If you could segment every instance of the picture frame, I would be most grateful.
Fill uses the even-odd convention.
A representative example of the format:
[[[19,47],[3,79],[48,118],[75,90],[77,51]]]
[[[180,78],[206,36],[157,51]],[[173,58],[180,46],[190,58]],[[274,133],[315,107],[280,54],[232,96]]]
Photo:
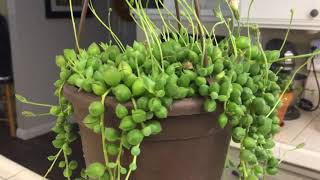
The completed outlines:
[[[69,5],[69,0],[45,0],[45,10],[46,18],[52,19],[53,18],[69,18],[71,17]],[[81,15],[83,3],[83,0],[74,0],[72,1],[73,5],[73,14],[75,18],[79,18]],[[87,15],[87,17],[91,17],[92,15],[92,14],[90,10],[88,10]]]

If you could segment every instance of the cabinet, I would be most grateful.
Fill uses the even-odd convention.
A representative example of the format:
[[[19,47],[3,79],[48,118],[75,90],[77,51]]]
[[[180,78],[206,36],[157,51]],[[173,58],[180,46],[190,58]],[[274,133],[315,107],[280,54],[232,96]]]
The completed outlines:
[[[202,16],[210,16],[212,21],[213,15],[213,11],[217,6],[218,8],[218,0],[199,0],[200,3],[201,13]],[[175,5],[174,0],[165,0],[165,4],[170,10],[175,11]],[[225,16],[229,16],[230,14],[229,10],[228,12],[228,7],[223,3],[221,3],[221,8],[225,15]],[[193,4],[194,0],[187,0],[188,4],[191,5]],[[223,2],[222,0],[221,2]]]
[[[294,11],[293,23],[292,29],[313,30],[320,30],[320,0],[267,0],[255,0],[251,8],[250,23],[257,23],[260,27],[273,28],[288,28],[289,23],[290,19],[290,10],[293,9]],[[247,22],[247,15],[249,7],[251,0],[240,0],[240,13],[241,21],[245,23]]]
[[[320,0],[255,0],[251,9],[250,23],[258,24],[259,27],[268,28],[272,28],[287,29],[289,24],[290,18],[290,10],[293,9],[294,11],[293,23],[292,29],[309,30],[320,30]],[[213,15],[213,10],[218,4],[218,0],[200,0],[201,10],[201,14],[204,21],[210,21],[215,22],[217,19]],[[240,2],[239,6],[240,16],[242,23],[247,23],[247,15],[249,7],[251,0],[239,0]],[[164,0],[165,4],[168,8],[174,12],[174,0]],[[221,6],[224,16],[230,16],[230,13],[226,5]],[[189,4],[194,0],[188,0]]]

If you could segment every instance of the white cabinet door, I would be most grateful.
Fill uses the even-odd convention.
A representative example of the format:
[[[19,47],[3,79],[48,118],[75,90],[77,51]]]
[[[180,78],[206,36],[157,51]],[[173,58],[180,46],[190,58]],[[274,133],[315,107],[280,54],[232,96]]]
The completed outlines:
[[[272,27],[287,28],[289,23],[290,17],[290,10],[293,9],[294,11],[293,26],[294,29],[301,29],[320,30],[320,0],[255,0],[251,8],[250,23],[256,23],[263,27]],[[250,0],[240,0],[240,12],[242,21],[246,22],[249,6]]]
[[[212,15],[214,14],[213,11],[218,7],[219,3],[219,1],[217,0],[199,0],[201,12],[201,15],[204,21],[212,21],[210,22],[217,21],[217,19]],[[173,0],[165,0],[164,3],[171,11],[175,12],[175,1]],[[221,10],[226,17],[227,17],[231,16],[230,12],[226,4],[225,3],[221,3]],[[192,6],[193,8],[194,0],[186,0],[191,8]],[[187,7],[185,5],[181,5],[180,3],[180,9],[182,12],[183,7]],[[221,1],[223,2],[225,0]]]
[[[218,2],[219,1],[211,0],[201,0],[199,1],[200,7],[203,10],[208,10],[212,11],[216,6],[217,8]],[[166,0],[164,1],[168,8],[169,7],[171,8],[169,9],[174,9],[175,5],[175,1],[173,0]],[[187,3],[191,6],[193,5],[194,1],[195,0],[186,0]],[[184,5],[183,6],[180,5],[182,8]]]

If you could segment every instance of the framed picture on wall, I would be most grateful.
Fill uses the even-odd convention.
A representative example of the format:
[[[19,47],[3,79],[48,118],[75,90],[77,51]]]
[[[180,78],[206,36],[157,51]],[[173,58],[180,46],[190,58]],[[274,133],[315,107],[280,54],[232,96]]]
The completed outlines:
[[[69,0],[45,0],[45,5],[46,17],[49,18],[69,18],[71,17],[70,13],[69,4]],[[82,8],[83,4],[83,0],[72,0],[73,7],[73,11],[74,17],[80,17],[81,15]],[[92,14],[89,9],[87,15],[88,17],[92,16]]]

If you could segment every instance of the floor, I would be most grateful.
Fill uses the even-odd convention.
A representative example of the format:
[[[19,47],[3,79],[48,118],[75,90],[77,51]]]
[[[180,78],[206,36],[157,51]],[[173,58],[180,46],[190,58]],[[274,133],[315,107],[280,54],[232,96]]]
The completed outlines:
[[[8,129],[5,122],[0,121],[0,156],[0,176],[0,180],[6,179],[15,180],[27,180],[40,179],[38,178],[26,178],[26,174],[31,175],[28,177],[39,177],[32,173],[28,173],[28,170],[23,168],[24,167],[28,168],[29,170],[41,175],[45,174],[45,173],[51,164],[47,159],[48,156],[56,153],[56,149],[53,148],[50,142],[54,137],[54,133],[49,133],[39,137],[30,140],[24,141],[18,139],[14,139],[9,136]],[[78,139],[73,145],[72,149],[73,149],[72,159],[76,159],[79,163],[79,167],[75,173],[75,174],[79,176],[81,168],[85,166],[84,164],[84,160],[82,156],[82,149],[80,140]],[[59,180],[65,180],[62,174],[62,170],[56,167],[48,177],[48,179]],[[9,159],[21,165],[7,163]],[[9,168],[11,164],[14,168]],[[6,166],[2,167],[4,163]]]
[[[300,110],[301,114],[301,116],[299,119],[291,121],[285,121],[285,124],[281,129],[280,133],[277,134],[275,138],[276,141],[282,143],[295,146],[302,143],[305,143],[304,149],[320,153],[320,140],[319,142],[320,136],[320,109],[316,110],[318,111],[308,112]]]
[[[6,179],[11,180],[34,179],[41,179],[41,176],[26,168],[12,161],[1,155],[0,156],[0,176],[0,180],[4,180]]]

